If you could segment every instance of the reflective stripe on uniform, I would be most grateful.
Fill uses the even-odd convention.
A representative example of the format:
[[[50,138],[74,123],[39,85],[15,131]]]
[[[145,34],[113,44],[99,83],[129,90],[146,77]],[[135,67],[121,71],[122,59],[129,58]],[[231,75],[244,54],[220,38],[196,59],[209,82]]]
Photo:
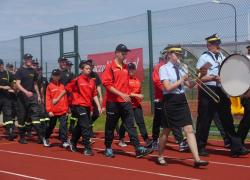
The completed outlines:
[[[77,121],[77,118],[74,117],[70,117],[70,120]]]
[[[28,126],[32,124],[29,122],[25,122],[25,125],[29,125]]]
[[[4,122],[3,125],[13,124],[13,121],[6,121],[8,122]]]
[[[32,124],[40,124],[42,122],[38,121],[32,121]]]
[[[24,125],[18,125],[20,124],[16,125],[20,128],[22,128],[26,126]]]

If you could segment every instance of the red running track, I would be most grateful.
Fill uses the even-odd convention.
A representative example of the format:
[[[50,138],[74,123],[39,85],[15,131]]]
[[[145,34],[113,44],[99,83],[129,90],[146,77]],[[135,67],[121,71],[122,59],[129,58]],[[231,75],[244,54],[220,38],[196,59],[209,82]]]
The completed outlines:
[[[212,153],[209,158],[203,158],[210,161],[209,166],[199,169],[192,168],[193,163],[191,153],[179,153],[177,144],[171,143],[167,146],[165,153],[169,165],[164,167],[160,166],[155,163],[156,159],[156,152],[142,159],[135,159],[132,145],[125,148],[117,147],[117,140],[112,144],[115,151],[116,157],[111,159],[103,156],[103,135],[99,133],[93,146],[95,155],[91,157],[86,157],[79,152],[73,153],[58,146],[59,141],[55,138],[51,140],[54,146],[50,148],[46,148],[34,142],[30,142],[26,145],[22,145],[15,142],[8,142],[2,137],[0,141],[0,180],[35,179],[39,180],[46,179],[91,179],[112,180],[130,180],[137,179],[149,180],[184,179],[190,180],[199,179],[225,179],[229,180],[233,179],[250,180],[250,155],[239,158],[232,158],[228,156],[229,151],[223,148],[223,143],[220,141],[210,141],[208,148]],[[82,151],[82,146],[79,146],[80,151]],[[250,144],[246,145],[250,148]]]

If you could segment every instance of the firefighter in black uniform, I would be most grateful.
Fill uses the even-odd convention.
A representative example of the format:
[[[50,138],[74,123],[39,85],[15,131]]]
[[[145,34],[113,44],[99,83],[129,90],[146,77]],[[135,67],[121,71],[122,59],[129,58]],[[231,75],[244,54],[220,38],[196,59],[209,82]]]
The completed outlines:
[[[16,83],[19,90],[17,94],[18,112],[17,110],[19,129],[19,134],[20,136],[19,143],[23,144],[27,144],[27,142],[25,138],[25,131],[26,133],[25,122],[29,116],[30,120],[31,119],[33,127],[34,127],[38,134],[39,138],[39,143],[43,142],[44,146],[46,143],[43,132],[42,130],[40,120],[40,111],[38,103],[41,103],[41,99],[37,83],[38,77],[37,73],[32,67],[32,55],[30,54],[25,54],[23,58],[24,59],[24,63],[22,67],[16,72]]]
[[[61,70],[61,76],[60,81],[65,87],[74,77],[74,75],[71,71],[71,66],[73,65],[68,59],[64,57],[60,57],[58,60],[59,66],[60,72]],[[73,127],[74,129],[74,125],[77,119],[71,115],[70,120],[69,132],[72,133]],[[69,98],[70,95],[71,94],[67,94]]]
[[[2,110],[3,114],[3,121],[8,137],[9,142],[14,140],[13,129],[12,110],[11,106],[11,102],[10,91],[12,90],[11,88],[11,84],[13,80],[13,78],[12,74],[5,70],[4,67],[4,63],[2,59],[0,59],[0,113]]]

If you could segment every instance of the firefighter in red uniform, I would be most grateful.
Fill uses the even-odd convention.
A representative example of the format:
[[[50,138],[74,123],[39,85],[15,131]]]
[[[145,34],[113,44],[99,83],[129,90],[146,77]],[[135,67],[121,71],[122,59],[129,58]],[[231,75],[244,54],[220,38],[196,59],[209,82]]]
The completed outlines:
[[[90,136],[92,124],[90,117],[90,111],[93,101],[94,100],[97,105],[99,111],[101,114],[101,108],[100,104],[98,100],[96,87],[95,82],[94,80],[90,78],[91,66],[87,61],[81,61],[79,66],[82,71],[81,75],[80,75],[71,81],[70,81],[66,87],[66,91],[64,91],[59,97],[54,100],[54,103],[57,103],[60,98],[67,92],[70,93],[75,92],[73,97],[72,100],[72,114],[77,117],[78,121],[76,126],[73,130],[72,137],[70,141],[70,147],[71,151],[75,152],[77,151],[77,147],[76,147],[78,139],[79,139],[79,132],[83,138],[84,151],[84,155],[89,156],[93,155],[93,153],[92,149],[90,145]]]
[[[115,53],[115,59],[111,63],[107,65],[102,75],[102,82],[106,90],[107,99],[106,108],[106,113],[107,115],[105,127],[105,144],[106,148],[105,152],[105,156],[110,157],[114,157],[113,151],[111,147],[114,137],[114,131],[118,121],[121,116],[121,118],[126,130],[129,134],[130,140],[135,148],[136,153],[136,157],[142,157],[152,152],[152,151],[140,145],[140,144],[134,123],[134,115],[130,97],[129,92],[129,76],[128,72],[127,67],[123,62],[125,59],[127,54],[130,50],[123,44],[119,44],[116,48]]]
[[[139,128],[140,133],[143,139],[146,144],[146,147],[150,147],[152,144],[152,140],[149,139],[147,131],[144,120],[142,106],[141,107],[141,102],[144,97],[141,90],[141,84],[140,80],[136,77],[136,66],[134,63],[130,63],[128,64],[129,78],[129,86],[131,101],[133,108],[133,109],[135,120],[136,123]],[[119,131],[120,140],[119,145],[121,146],[122,144],[125,145],[124,139],[126,130],[125,129],[123,125],[122,124]]]
[[[67,96],[66,94],[62,97],[58,103],[54,105],[53,103],[53,99],[56,99],[64,90],[65,92],[65,87],[61,82],[60,84],[60,79],[61,71],[58,69],[54,69],[52,72],[52,80],[47,87],[46,92],[46,111],[47,111],[50,118],[49,125],[46,129],[46,135],[45,135],[47,146],[50,146],[49,139],[50,135],[52,134],[57,122],[57,120],[59,120],[60,126],[60,131],[59,129],[60,134],[60,138],[62,143],[62,147],[66,148],[70,145],[69,144],[67,140],[67,114],[69,109],[68,104]]]

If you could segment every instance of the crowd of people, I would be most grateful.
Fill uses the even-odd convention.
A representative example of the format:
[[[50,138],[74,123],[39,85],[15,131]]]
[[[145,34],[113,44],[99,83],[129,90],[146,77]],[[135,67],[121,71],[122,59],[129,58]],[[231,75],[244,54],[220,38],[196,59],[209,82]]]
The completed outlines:
[[[46,147],[51,147],[50,138],[58,120],[59,124],[59,136],[62,148],[67,148],[74,152],[78,151],[77,145],[80,141],[84,147],[83,154],[87,156],[94,155],[92,148],[94,134],[93,125],[102,112],[106,111],[105,134],[105,157],[115,157],[112,146],[116,128],[119,135],[119,146],[123,147],[127,146],[124,139],[127,131],[131,143],[134,147],[137,159],[146,156],[154,151],[158,151],[157,163],[161,165],[167,165],[167,161],[163,156],[169,134],[172,131],[181,152],[191,151],[194,159],[194,167],[207,166],[209,161],[201,160],[200,156],[208,156],[209,154],[206,148],[211,121],[214,120],[224,140],[225,147],[230,149],[232,158],[248,154],[249,150],[245,148],[244,143],[250,127],[249,108],[249,98],[243,98],[245,112],[237,133],[234,126],[230,106],[230,98],[221,90],[220,79],[218,73],[221,63],[225,58],[220,49],[221,39],[215,34],[206,38],[208,50],[201,55],[196,66],[199,72],[199,79],[208,87],[220,97],[220,102],[215,102],[203,89],[199,89],[198,102],[198,115],[196,129],[194,134],[193,122],[185,94],[185,87],[192,88],[197,85],[180,66],[183,50],[180,45],[169,45],[162,50],[159,62],[154,68],[152,75],[154,86],[154,116],[152,122],[152,139],[148,134],[143,115],[143,110],[141,103],[144,97],[142,91],[142,85],[136,74],[137,67],[134,63],[124,64],[127,54],[131,51],[123,44],[119,44],[115,50],[115,56],[111,63],[107,64],[101,78],[93,71],[94,61],[90,59],[81,61],[78,68],[82,71],[79,75],[75,75],[70,71],[73,64],[64,57],[60,57],[58,61],[59,67],[53,70],[49,81],[44,77],[37,61],[32,60],[32,54],[24,54],[23,59],[23,64],[16,72],[12,64],[7,64],[5,69],[3,60],[0,60],[0,109],[3,114],[3,121],[8,140],[13,141],[17,136],[14,132],[14,128],[18,127],[18,143],[23,144],[28,144],[26,136],[31,137],[34,129],[38,137],[38,142]],[[145,143],[143,145],[139,140],[137,131],[136,124]],[[105,95],[102,94],[102,85],[105,89]]]

